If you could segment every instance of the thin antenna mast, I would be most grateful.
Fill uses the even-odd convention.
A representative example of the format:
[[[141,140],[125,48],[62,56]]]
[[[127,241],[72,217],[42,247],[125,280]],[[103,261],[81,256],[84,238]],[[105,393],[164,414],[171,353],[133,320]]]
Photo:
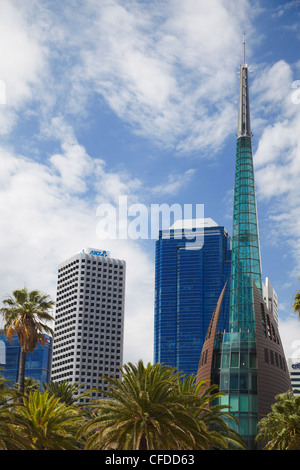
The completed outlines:
[[[245,64],[245,31],[243,34],[243,64]]]

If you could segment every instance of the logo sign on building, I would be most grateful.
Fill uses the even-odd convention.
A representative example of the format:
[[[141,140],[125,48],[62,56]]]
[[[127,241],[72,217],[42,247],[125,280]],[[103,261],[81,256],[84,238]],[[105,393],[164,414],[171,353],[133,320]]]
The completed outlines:
[[[291,365],[292,369],[297,370],[297,369],[300,370],[300,362],[296,363],[292,363]]]
[[[110,253],[108,251],[104,250],[94,249],[96,248],[91,248],[87,247],[89,248],[84,248],[81,252],[89,255],[93,255],[105,257],[109,257]]]

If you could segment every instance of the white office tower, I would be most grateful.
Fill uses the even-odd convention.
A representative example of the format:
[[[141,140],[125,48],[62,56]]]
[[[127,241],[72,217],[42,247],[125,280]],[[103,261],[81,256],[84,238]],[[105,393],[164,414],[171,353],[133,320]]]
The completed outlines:
[[[91,248],[86,248],[59,265],[58,274],[56,312],[55,318],[52,371],[51,379],[56,382],[66,381],[85,385],[80,392],[96,387],[106,390],[108,386],[98,377],[112,375],[120,378],[119,369],[122,365],[124,312],[125,275],[126,265],[125,261],[111,258],[108,252]],[[102,398],[106,394],[93,393],[92,398]]]
[[[278,302],[277,295],[268,277],[266,277],[265,282],[264,284],[263,282],[263,294],[264,300],[268,309],[273,313],[273,317],[277,324],[278,324]]]

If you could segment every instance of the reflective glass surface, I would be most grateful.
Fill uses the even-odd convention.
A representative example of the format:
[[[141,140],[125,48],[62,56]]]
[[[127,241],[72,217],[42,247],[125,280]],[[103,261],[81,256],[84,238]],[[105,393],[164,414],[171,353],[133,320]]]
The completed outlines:
[[[163,238],[161,233],[159,239],[156,243],[155,290],[154,356],[154,361],[170,365],[187,374],[196,374],[206,332],[220,294],[226,282],[230,277],[231,242],[223,227],[206,227],[204,231],[204,246],[200,249],[194,250],[186,249],[186,240],[182,238]],[[219,326],[221,331],[228,327],[229,299],[229,289],[227,289],[220,317]]]
[[[229,322],[231,331],[242,331],[246,332],[250,331],[254,332],[254,316],[252,286],[252,279],[262,293],[262,287],[260,253],[257,221],[252,148],[251,137],[240,137],[237,141],[234,199],[233,227],[232,246],[232,255],[230,297],[230,315]]]
[[[231,276],[230,291],[229,332],[223,335],[223,341],[218,340],[217,346],[221,354],[220,369],[214,373],[219,381],[220,391],[224,393],[231,408],[231,412],[237,419],[239,423],[237,429],[249,447],[253,448],[257,422],[257,371],[255,329],[255,323],[252,281],[262,293],[262,286],[259,243],[256,207],[251,137],[246,136],[237,139],[233,224]]]
[[[34,351],[26,355],[25,377],[30,377],[40,381],[41,385],[44,383],[49,382],[51,370],[52,346],[52,338],[44,334],[45,342],[43,347],[39,342]],[[9,342],[4,334],[0,334],[0,374],[10,381],[12,385],[18,381],[20,358],[20,350],[19,341],[17,336],[13,336],[13,343]]]

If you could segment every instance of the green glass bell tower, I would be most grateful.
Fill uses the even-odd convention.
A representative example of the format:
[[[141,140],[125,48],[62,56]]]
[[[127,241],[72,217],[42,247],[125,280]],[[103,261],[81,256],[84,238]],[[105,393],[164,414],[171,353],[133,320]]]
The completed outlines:
[[[230,292],[229,332],[224,334],[220,343],[220,358],[219,381],[220,391],[224,393],[222,400],[223,404],[229,405],[231,414],[235,416],[239,423],[236,428],[251,449],[254,445],[254,440],[257,433],[257,365],[254,300],[253,291],[253,280],[261,294],[262,292],[262,280],[256,202],[252,148],[252,136],[250,122],[248,67],[245,61],[245,36],[243,43],[244,52],[243,63],[240,67],[238,130],[237,136],[233,218],[232,253]]]
[[[255,440],[258,422],[269,413],[277,395],[291,390],[291,384],[277,322],[274,318],[272,311],[268,310],[262,295],[262,280],[254,176],[250,119],[248,73],[248,67],[245,61],[245,37],[243,42],[244,52],[243,63],[240,67],[238,130],[236,144],[236,158],[233,221],[231,274],[229,283],[225,284],[212,316],[203,345],[198,367],[197,380],[204,379],[213,384],[217,384],[223,396],[218,399],[219,404],[230,407],[229,413],[237,419],[237,424],[233,424],[232,420],[228,420],[228,424],[236,429],[244,440],[249,450],[256,448]],[[221,333],[218,329],[218,322],[225,292],[230,287],[229,329]]]
[[[252,149],[252,137],[250,123],[249,92],[248,81],[248,67],[245,61],[245,38],[244,40],[244,62],[240,67],[239,115],[236,148],[236,160],[233,217],[232,256],[230,293],[230,313],[229,322],[231,331],[254,332],[254,324],[252,286],[252,279],[262,294],[262,280],[256,203],[254,177]]]

